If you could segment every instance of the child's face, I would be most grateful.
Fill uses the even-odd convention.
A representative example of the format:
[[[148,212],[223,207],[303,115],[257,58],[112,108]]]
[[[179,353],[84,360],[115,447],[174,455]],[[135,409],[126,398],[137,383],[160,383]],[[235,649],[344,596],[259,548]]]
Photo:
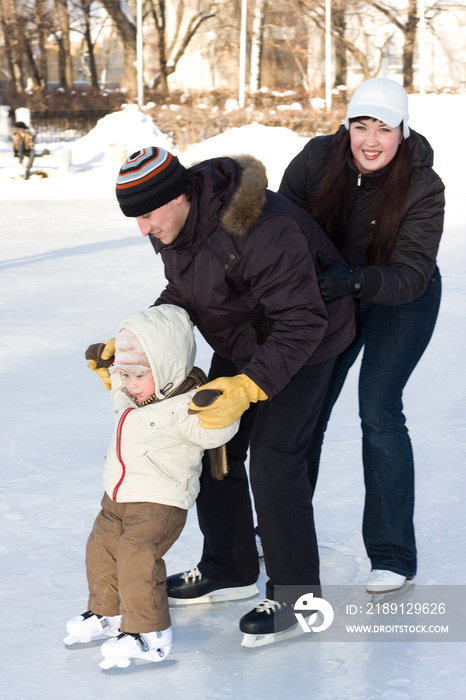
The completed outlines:
[[[154,394],[155,390],[155,385],[152,373],[153,372],[149,371],[143,374],[135,375],[121,372],[122,379],[126,388],[135,398],[137,403],[142,403]]]

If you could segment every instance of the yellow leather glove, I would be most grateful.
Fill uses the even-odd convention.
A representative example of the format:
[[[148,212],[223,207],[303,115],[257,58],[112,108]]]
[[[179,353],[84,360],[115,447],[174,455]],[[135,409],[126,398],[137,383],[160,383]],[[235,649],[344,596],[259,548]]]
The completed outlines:
[[[202,427],[209,429],[227,427],[238,419],[249,407],[251,403],[268,399],[264,391],[245,374],[241,374],[230,377],[221,377],[199,387],[189,406],[189,413],[196,413]],[[202,392],[210,392],[204,396],[209,398],[211,402],[207,406]]]
[[[111,390],[111,381],[108,369],[113,363],[115,351],[115,337],[103,343],[94,344],[88,347],[85,354],[85,357],[88,361],[88,367],[97,374],[104,384],[106,390]]]

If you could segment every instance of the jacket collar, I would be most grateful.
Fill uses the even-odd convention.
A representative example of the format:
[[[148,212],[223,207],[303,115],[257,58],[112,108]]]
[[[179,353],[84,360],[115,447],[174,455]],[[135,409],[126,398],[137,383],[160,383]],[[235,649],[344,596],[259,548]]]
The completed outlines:
[[[157,238],[149,237],[156,252],[167,250],[181,250],[188,247],[192,248],[200,247],[209,235],[221,226],[229,234],[235,237],[243,237],[247,235],[265,205],[267,181],[266,169],[262,162],[250,155],[240,155],[233,158],[225,157],[207,160],[193,166],[188,170],[193,191],[190,209],[185,225],[176,239],[168,246],[163,245]]]
[[[347,181],[350,187],[361,187],[365,189],[370,189],[378,186],[389,174],[390,168],[390,164],[378,170],[368,173],[361,173],[356,166],[351,155],[348,158],[346,170],[347,174]]]

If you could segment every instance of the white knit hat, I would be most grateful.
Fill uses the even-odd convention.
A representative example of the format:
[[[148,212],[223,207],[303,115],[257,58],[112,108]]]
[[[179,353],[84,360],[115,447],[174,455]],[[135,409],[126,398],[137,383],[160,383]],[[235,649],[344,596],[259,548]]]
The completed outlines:
[[[149,361],[140,344],[135,335],[124,327],[118,333],[115,340],[115,360],[113,366],[110,371],[113,372],[120,371],[126,373],[137,375],[147,373],[151,369]]]
[[[380,77],[367,80],[356,89],[349,103],[344,126],[349,130],[349,119],[366,116],[379,120],[392,128],[396,127],[402,123],[403,137],[408,138],[410,133],[407,123],[409,118],[408,107],[408,96],[406,90],[398,83],[385,77]]]

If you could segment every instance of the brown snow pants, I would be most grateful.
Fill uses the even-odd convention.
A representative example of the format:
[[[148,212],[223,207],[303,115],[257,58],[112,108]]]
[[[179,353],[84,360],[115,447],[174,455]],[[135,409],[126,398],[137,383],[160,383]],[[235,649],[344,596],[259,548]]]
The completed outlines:
[[[179,537],[186,521],[187,511],[178,507],[147,502],[127,503],[115,503],[105,493],[101,503],[102,509],[96,519],[86,547],[86,565],[89,589],[89,609],[96,614],[107,616],[122,615],[121,632],[142,633],[167,629],[171,625],[166,588],[166,568],[162,557]]]

